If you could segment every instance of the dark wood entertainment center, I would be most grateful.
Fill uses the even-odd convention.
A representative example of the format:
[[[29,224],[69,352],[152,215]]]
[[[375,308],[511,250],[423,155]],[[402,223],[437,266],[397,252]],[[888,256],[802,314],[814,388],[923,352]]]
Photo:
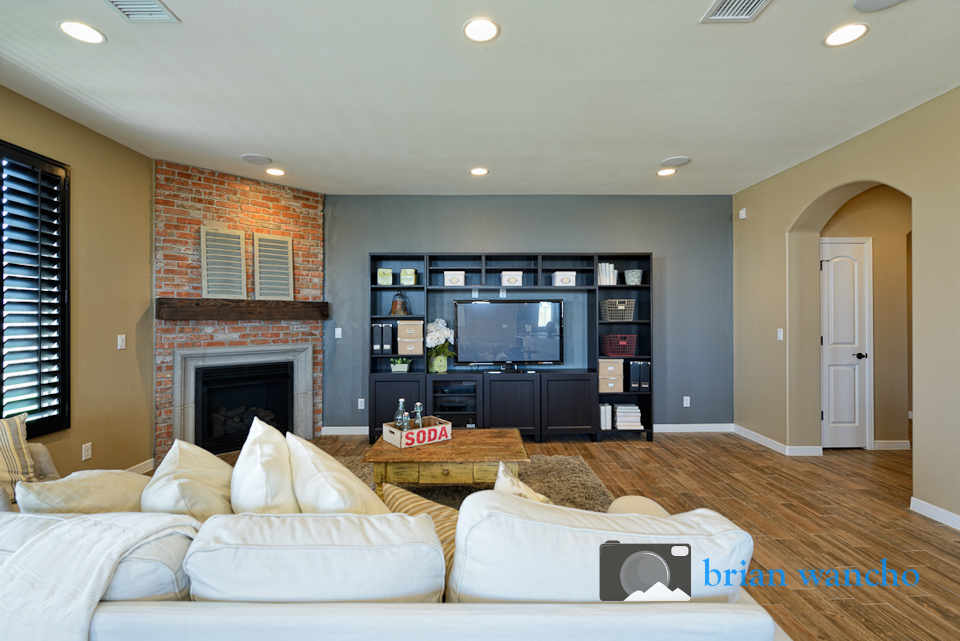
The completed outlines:
[[[372,340],[367,343],[370,356],[369,394],[369,436],[371,444],[379,437],[384,422],[392,421],[400,397],[406,399],[408,410],[419,400],[427,413],[451,421],[455,427],[514,428],[538,441],[552,434],[588,434],[597,442],[607,430],[600,430],[600,403],[638,405],[643,429],[620,432],[644,434],[653,440],[652,369],[652,253],[545,253],[535,254],[501,253],[466,254],[374,253],[370,255],[370,324],[391,325],[393,337],[397,336],[396,321],[423,321],[424,325],[441,316],[453,328],[452,301],[507,298],[511,299],[564,299],[564,321],[572,319],[564,338],[564,365],[521,366],[520,373],[502,373],[498,367],[456,364],[451,357],[447,374],[428,373],[426,353],[412,356],[409,373],[391,373],[390,359],[399,357],[394,347],[390,353],[373,353]],[[649,386],[641,390],[608,393],[599,390],[598,359],[623,360],[625,370],[631,361],[650,362]],[[632,320],[602,320],[600,306],[608,299],[632,301]],[[636,344],[629,352],[611,356],[604,355],[604,335],[636,335]],[[390,315],[393,296],[399,291],[407,298],[410,315]],[[619,273],[617,284],[601,284],[601,263],[612,263]],[[522,285],[502,287],[500,275],[503,271],[522,272]],[[463,286],[444,286],[444,271],[463,271]],[[575,272],[575,285],[553,285],[554,272]],[[641,284],[624,285],[624,272],[629,269],[643,269]],[[416,269],[415,285],[399,285],[400,269]],[[392,284],[378,284],[378,269],[392,269]]]

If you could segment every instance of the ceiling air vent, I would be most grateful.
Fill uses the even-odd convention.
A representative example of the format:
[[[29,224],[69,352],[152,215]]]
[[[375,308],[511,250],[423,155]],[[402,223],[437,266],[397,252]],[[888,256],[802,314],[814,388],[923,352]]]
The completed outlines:
[[[106,0],[106,2],[129,21],[136,23],[155,23],[160,22],[175,23],[180,21],[158,0]]]
[[[754,21],[761,11],[769,4],[771,0],[716,0],[711,6],[701,20],[700,23],[717,23],[750,22]]]
[[[201,226],[201,256],[202,298],[247,299],[246,278],[246,260],[244,244],[244,233],[240,231]]]
[[[256,298],[260,300],[294,300],[293,285],[292,238],[267,235],[254,232],[255,288]]]

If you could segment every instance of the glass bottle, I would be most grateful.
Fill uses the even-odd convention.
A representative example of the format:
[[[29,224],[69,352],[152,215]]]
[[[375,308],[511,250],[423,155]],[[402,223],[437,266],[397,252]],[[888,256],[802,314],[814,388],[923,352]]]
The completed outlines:
[[[402,431],[408,431],[410,428],[410,420],[408,412],[404,412],[402,419]]]
[[[422,413],[423,407],[421,403],[417,402],[414,407],[415,414],[412,427],[415,428],[419,428],[423,427],[423,422]]]
[[[404,403],[405,399],[403,398],[399,398],[399,405],[394,417],[394,424],[397,429],[403,429],[403,417],[405,413]]]

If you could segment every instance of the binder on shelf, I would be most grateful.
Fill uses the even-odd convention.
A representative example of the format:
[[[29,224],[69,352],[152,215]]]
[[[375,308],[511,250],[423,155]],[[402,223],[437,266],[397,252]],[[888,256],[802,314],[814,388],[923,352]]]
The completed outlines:
[[[382,354],[382,325],[376,323],[372,324],[371,345],[371,350],[373,354]]]
[[[640,391],[640,377],[641,363],[638,361],[631,361],[629,364],[629,377],[628,388],[630,392],[636,392]]]
[[[640,382],[639,386],[641,391],[650,390],[651,384],[651,378],[650,361],[639,361],[640,368],[639,378]]]
[[[382,354],[393,354],[393,326],[388,323],[382,324]]]

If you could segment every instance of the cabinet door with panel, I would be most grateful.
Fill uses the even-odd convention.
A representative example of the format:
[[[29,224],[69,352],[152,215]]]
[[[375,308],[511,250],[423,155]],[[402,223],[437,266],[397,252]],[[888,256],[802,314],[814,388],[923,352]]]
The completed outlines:
[[[381,434],[383,423],[393,421],[398,405],[399,398],[404,398],[406,410],[411,411],[415,403],[424,401],[424,376],[416,374],[375,374],[370,376],[369,385],[370,406],[368,411],[369,419],[369,440],[372,445]]]
[[[485,428],[517,428],[522,434],[533,435],[536,441],[540,441],[540,374],[489,374],[484,376],[483,403]]]
[[[599,406],[598,377],[596,373],[588,372],[576,373],[553,372],[541,374],[541,429],[544,436],[553,433],[587,433],[597,438],[599,427]]]

